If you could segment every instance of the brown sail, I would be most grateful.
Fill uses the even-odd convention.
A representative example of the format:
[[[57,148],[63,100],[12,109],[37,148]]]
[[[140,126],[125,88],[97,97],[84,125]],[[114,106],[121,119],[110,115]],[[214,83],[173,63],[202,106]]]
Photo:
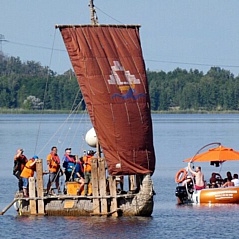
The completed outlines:
[[[92,122],[107,162],[109,174],[114,175],[124,175],[153,173],[155,168],[155,156],[153,144],[152,122],[150,111],[150,102],[149,93],[145,68],[140,41],[138,25],[79,25],[75,26],[58,26],[60,30],[69,55]]]

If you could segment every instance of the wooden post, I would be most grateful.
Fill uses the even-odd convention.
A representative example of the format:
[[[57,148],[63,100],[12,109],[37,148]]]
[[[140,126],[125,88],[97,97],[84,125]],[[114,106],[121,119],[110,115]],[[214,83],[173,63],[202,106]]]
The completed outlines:
[[[99,188],[100,196],[105,197],[106,195],[106,180],[105,163],[105,159],[101,158],[98,160],[99,168],[98,174],[99,182]],[[101,201],[101,212],[104,216],[105,213],[106,215],[108,211],[107,208],[107,199],[105,198],[103,198],[99,201]]]
[[[135,175],[129,175],[129,191],[134,191],[136,188],[136,182]]]
[[[116,181],[114,176],[109,176],[109,184],[110,194],[112,198],[111,201],[111,205],[110,209],[112,214],[112,216],[116,217],[118,216],[117,209],[118,208],[117,204],[117,200],[116,195],[117,195],[116,188]]]
[[[97,158],[92,158],[91,161],[91,174],[92,190],[92,195],[94,196],[98,196],[99,194],[98,176],[98,162]],[[93,200],[93,214],[99,214],[100,212],[100,203],[99,199],[95,198]]]
[[[27,180],[29,180],[29,196],[30,198],[34,198],[36,197],[35,184],[35,178],[33,177],[31,177]],[[31,199],[30,202],[30,213],[31,215],[35,215],[37,214],[36,201],[37,200]]]
[[[44,197],[43,186],[44,186],[43,181],[43,170],[42,159],[38,159],[37,161],[36,159],[36,170],[37,186],[37,196],[43,199],[38,200],[38,214],[42,214],[41,215],[45,214],[44,206],[44,202],[43,197]]]

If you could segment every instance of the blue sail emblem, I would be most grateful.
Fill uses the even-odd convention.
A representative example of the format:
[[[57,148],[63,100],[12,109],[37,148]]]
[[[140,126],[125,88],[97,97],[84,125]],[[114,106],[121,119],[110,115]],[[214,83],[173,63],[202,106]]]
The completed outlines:
[[[125,70],[120,64],[118,61],[114,61],[114,66],[111,66],[112,72],[113,73],[109,76],[110,78],[107,82],[111,85],[116,85],[119,89],[122,92],[120,93],[116,93],[112,95],[112,98],[116,98],[118,97],[123,99],[127,99],[131,98],[136,100],[141,97],[145,97],[145,94],[143,93],[139,93],[138,95],[135,89],[135,85],[140,84],[141,84],[140,80],[135,77],[135,75],[131,75],[129,71],[125,71]],[[126,81],[122,81],[120,75],[122,75],[122,73],[125,80]]]
[[[129,89],[125,94],[122,94],[116,93],[112,95],[112,98],[114,98],[118,97],[123,99],[127,99],[132,98],[136,100],[141,97],[145,97],[145,94],[144,93],[136,94],[136,91],[134,89],[130,88]]]

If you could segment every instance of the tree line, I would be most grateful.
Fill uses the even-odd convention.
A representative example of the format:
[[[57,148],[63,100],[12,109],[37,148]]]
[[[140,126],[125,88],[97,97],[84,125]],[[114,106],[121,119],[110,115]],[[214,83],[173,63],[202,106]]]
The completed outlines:
[[[70,110],[74,101],[76,105],[81,100],[82,96],[77,83],[76,79],[72,70],[67,71],[62,75],[58,75],[47,67],[42,67],[40,63],[32,61],[22,62],[19,57],[7,57],[3,55],[0,55],[0,108],[15,109],[37,110],[41,109],[62,110]],[[76,99],[76,94],[79,97]]]
[[[186,70],[178,68],[173,71],[167,72],[162,71],[158,72],[147,70],[147,76],[149,84],[149,89],[151,101],[151,110],[156,111],[185,110],[200,111],[198,110],[215,111],[239,110],[239,76],[235,77],[231,72],[218,67],[213,67],[205,74],[197,70]],[[74,101],[76,105],[81,101],[82,95],[80,91],[73,71],[71,69],[60,76],[47,67],[43,67],[40,63],[32,61],[22,62],[19,57],[10,57],[0,54],[0,108],[36,110],[42,109],[61,110],[70,110]],[[83,104],[82,109],[85,109]]]
[[[173,109],[184,110],[192,110],[197,111],[201,110],[212,111],[216,111],[239,110],[239,77],[235,77],[230,71],[222,69],[219,67],[213,67],[205,74],[196,70],[192,70],[188,71],[178,68],[173,71],[166,73],[162,71],[160,72],[147,72],[151,96],[152,110],[160,111]]]

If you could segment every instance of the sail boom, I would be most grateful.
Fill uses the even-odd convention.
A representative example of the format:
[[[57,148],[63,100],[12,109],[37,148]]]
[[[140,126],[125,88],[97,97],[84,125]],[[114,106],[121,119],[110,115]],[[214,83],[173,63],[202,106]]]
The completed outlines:
[[[57,24],[56,23],[55,28],[63,29],[61,28],[67,28],[84,27],[109,27],[126,28],[139,28],[142,26],[138,24],[118,24],[120,25],[114,24],[107,24],[93,25],[85,24],[79,25],[81,24],[73,25],[75,24],[65,25]]]

